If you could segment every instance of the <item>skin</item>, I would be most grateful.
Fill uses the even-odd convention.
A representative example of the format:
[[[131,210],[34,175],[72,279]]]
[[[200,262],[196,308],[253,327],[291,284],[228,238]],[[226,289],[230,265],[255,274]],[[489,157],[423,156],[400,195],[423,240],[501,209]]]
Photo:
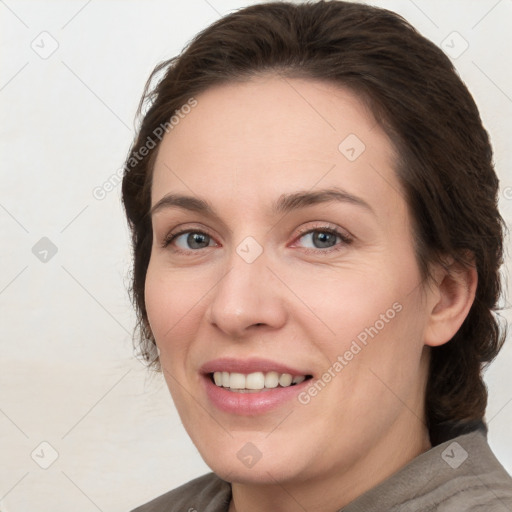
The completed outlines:
[[[422,280],[414,251],[410,213],[393,168],[393,147],[385,134],[353,92],[324,82],[265,75],[247,81],[214,87],[197,96],[198,105],[163,139],[154,167],[152,206],[169,193],[190,195],[208,201],[218,217],[174,207],[159,210],[152,216],[154,239],[146,280],[145,296],[149,322],[159,350],[164,376],[185,428],[207,464],[232,485],[231,512],[296,511],[299,505],[310,512],[338,510],[431,447],[423,411],[430,347],[447,342],[462,324],[474,297],[477,277],[473,269],[452,272],[450,267],[433,269],[434,281],[428,285]],[[306,371],[319,379],[350,346],[353,340],[397,303],[402,308],[306,406],[294,399],[265,414],[242,416],[219,411],[205,396],[199,372],[200,365],[219,357],[265,357]],[[324,189],[335,186],[365,201],[370,209],[350,202],[330,201],[301,208],[284,214],[273,214],[270,205],[283,194]],[[190,228],[210,235],[199,249],[187,245],[187,234],[162,247],[167,234]],[[355,134],[367,147],[355,161],[349,161],[337,146],[350,134]],[[253,237],[264,251],[253,263],[247,263],[235,250],[247,236]],[[335,236],[333,248],[318,245],[309,230],[322,234],[326,226],[351,237],[350,244]],[[251,469],[240,462],[236,453],[249,441],[263,454]]]

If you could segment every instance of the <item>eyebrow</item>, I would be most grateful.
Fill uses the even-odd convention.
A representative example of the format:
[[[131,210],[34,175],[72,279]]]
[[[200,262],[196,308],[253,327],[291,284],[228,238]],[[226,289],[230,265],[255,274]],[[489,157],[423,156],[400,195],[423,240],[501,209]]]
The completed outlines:
[[[371,206],[361,198],[337,187],[312,192],[310,191],[299,191],[281,195],[273,204],[271,209],[274,214],[284,214],[296,210],[323,203],[334,202],[349,203],[363,208],[371,213],[375,213]],[[191,196],[170,193],[161,198],[151,209],[149,213],[151,216],[160,211],[169,208],[180,208],[195,212],[201,213],[214,218],[219,218],[214,209],[209,202],[199,198]]]

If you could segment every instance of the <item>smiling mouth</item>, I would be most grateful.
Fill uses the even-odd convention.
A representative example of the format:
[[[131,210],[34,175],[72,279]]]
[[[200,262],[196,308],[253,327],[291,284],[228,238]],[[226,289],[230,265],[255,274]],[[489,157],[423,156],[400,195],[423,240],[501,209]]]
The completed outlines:
[[[255,393],[280,388],[295,386],[313,377],[310,375],[294,375],[287,373],[279,373],[274,371],[266,372],[255,372],[248,374],[233,372],[222,371],[217,371],[209,374],[211,381],[218,387],[224,388],[230,391],[241,393]]]

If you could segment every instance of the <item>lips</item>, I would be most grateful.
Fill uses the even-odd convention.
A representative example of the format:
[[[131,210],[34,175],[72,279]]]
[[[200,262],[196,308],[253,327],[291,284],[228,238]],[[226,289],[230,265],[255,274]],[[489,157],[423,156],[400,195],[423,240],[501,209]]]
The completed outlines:
[[[305,387],[312,376],[309,371],[301,368],[296,368],[274,361],[258,358],[246,359],[222,358],[207,362],[201,368],[206,394],[211,403],[224,412],[239,415],[251,415],[260,414],[275,409],[294,397]]]

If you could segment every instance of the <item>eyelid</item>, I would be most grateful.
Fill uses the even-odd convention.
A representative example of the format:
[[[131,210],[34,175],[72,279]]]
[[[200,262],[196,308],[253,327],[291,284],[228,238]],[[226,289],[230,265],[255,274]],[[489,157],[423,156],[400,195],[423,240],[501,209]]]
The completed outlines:
[[[330,232],[339,236],[344,242],[349,243],[354,241],[355,237],[348,231],[328,222],[324,222],[320,224],[312,226],[305,227],[298,230],[298,235],[294,239],[294,243],[303,236],[312,232],[323,231]]]

